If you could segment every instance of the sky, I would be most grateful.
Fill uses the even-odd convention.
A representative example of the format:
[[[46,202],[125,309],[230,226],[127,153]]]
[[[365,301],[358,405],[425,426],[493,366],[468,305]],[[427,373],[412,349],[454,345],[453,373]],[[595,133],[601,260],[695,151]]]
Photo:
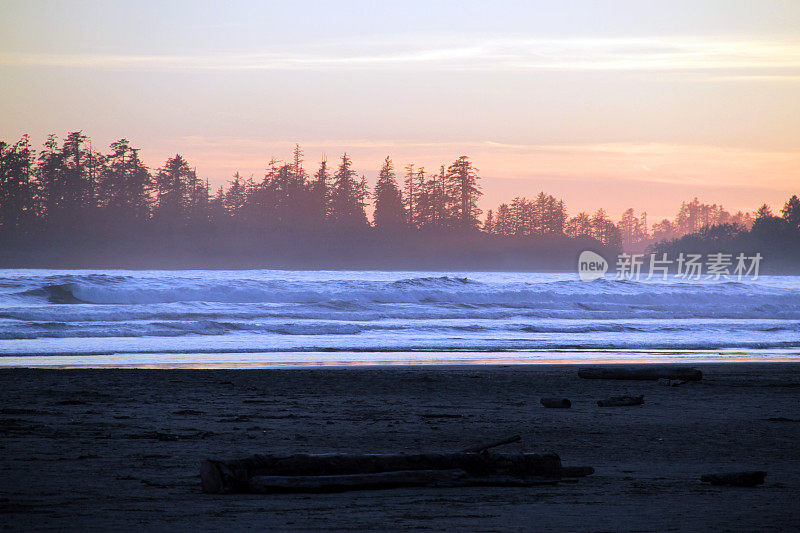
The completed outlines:
[[[392,2],[147,2],[73,2],[0,0],[0,139],[14,141],[27,132],[38,147],[48,134],[82,130],[101,151],[117,138],[129,138],[150,168],[157,168],[170,156],[181,152],[214,186],[226,183],[235,171],[260,179],[270,158],[289,159],[294,143],[300,143],[312,172],[323,157],[333,161],[347,150],[358,170],[373,179],[384,157],[390,155],[399,171],[410,162],[432,171],[466,153],[482,175],[484,210],[518,195],[533,196],[542,190],[564,199],[571,214],[603,207],[615,219],[628,206],[647,213],[650,221],[673,216],[681,201],[694,197],[735,210],[754,210],[764,201],[778,210],[791,193],[800,193],[800,2],[795,0],[486,2],[406,1]]]

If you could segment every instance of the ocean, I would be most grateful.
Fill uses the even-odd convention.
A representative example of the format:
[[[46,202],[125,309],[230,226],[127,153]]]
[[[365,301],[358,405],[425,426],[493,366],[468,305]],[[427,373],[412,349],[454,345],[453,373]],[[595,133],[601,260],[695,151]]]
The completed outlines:
[[[764,276],[754,280],[615,280],[612,276],[586,283],[571,273],[328,271],[251,270],[247,271],[0,270],[0,366],[233,368],[370,364],[527,363],[605,361],[769,361],[800,360],[800,276]]]

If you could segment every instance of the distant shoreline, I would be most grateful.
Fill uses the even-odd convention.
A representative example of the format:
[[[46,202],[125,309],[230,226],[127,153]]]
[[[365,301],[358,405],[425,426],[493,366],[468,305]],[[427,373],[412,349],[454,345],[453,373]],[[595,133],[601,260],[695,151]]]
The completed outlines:
[[[229,253],[177,253],[173,252],[140,254],[121,249],[83,250],[73,256],[66,250],[39,251],[0,250],[0,270],[28,269],[35,270],[119,270],[142,271],[152,270],[169,271],[191,270],[200,271],[228,270],[233,271],[261,270],[296,271],[378,271],[401,272],[503,272],[560,273],[575,273],[577,278],[579,253],[584,249],[596,250],[606,258],[609,266],[608,275],[614,275],[618,251],[573,245],[569,249],[550,253],[547,249],[516,250],[512,253],[486,251],[480,254],[467,251],[460,255],[430,255],[404,256],[401,250],[375,250],[369,253],[354,253],[351,257],[303,259],[233,252]],[[772,259],[767,255],[761,262],[759,275],[778,275],[783,276],[800,275],[800,260],[789,258]],[[642,273],[647,275],[647,262],[642,265]]]

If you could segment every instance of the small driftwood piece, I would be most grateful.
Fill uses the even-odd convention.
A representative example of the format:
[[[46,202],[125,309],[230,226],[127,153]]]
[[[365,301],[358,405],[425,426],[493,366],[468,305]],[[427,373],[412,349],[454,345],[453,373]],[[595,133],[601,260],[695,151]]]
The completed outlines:
[[[766,471],[748,471],[745,472],[709,474],[701,476],[701,481],[709,483],[712,485],[725,485],[732,486],[751,487],[763,484],[765,479]]]
[[[462,451],[464,453],[478,453],[497,447],[521,441],[521,435],[515,435],[510,437],[496,441],[467,448]]]
[[[303,454],[284,456],[258,455],[235,461],[223,461],[205,460],[200,467],[203,492],[210,493],[289,492],[354,490],[358,488],[390,488],[406,486],[424,486],[455,483],[459,486],[510,484],[526,486],[548,482],[556,482],[561,478],[562,465],[559,457],[554,454],[496,454],[471,452],[467,453],[396,455],[307,455]],[[460,472],[466,473],[462,478]]]
[[[540,401],[543,406],[549,408],[571,408],[571,401],[566,398],[541,398]]]
[[[660,379],[688,381],[700,381],[702,378],[702,371],[694,368],[682,366],[674,366],[660,367],[656,366],[634,367],[623,367],[610,366],[606,367],[595,367],[579,369],[578,376],[583,379],[624,380],[637,380],[656,381]]]
[[[616,396],[597,401],[597,405],[601,407],[630,406],[642,405],[644,403],[644,399],[643,395],[637,396],[629,396]]]

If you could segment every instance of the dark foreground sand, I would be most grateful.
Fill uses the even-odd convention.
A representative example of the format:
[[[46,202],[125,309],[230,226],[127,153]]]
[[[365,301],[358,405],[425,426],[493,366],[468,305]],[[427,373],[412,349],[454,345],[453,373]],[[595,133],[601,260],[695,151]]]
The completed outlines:
[[[127,530],[247,529],[270,530],[379,530],[405,528],[441,530],[663,531],[678,530],[800,530],[800,364],[701,365],[705,380],[673,388],[650,382],[585,381],[577,378],[577,366],[462,367],[422,367],[261,371],[93,370],[66,371],[0,370],[0,526],[8,529]],[[565,464],[595,466],[595,476],[553,487],[505,488],[411,489],[318,495],[204,495],[199,491],[199,462],[206,457],[235,458],[254,453],[448,451],[515,433],[523,435],[523,446],[511,445],[506,450],[555,451]],[[698,482],[702,472],[767,469],[767,484],[757,488],[711,487]],[[644,394],[646,403],[640,407],[598,408],[596,399],[620,393]],[[540,407],[540,396],[563,395],[573,399],[573,409],[556,410]]]

